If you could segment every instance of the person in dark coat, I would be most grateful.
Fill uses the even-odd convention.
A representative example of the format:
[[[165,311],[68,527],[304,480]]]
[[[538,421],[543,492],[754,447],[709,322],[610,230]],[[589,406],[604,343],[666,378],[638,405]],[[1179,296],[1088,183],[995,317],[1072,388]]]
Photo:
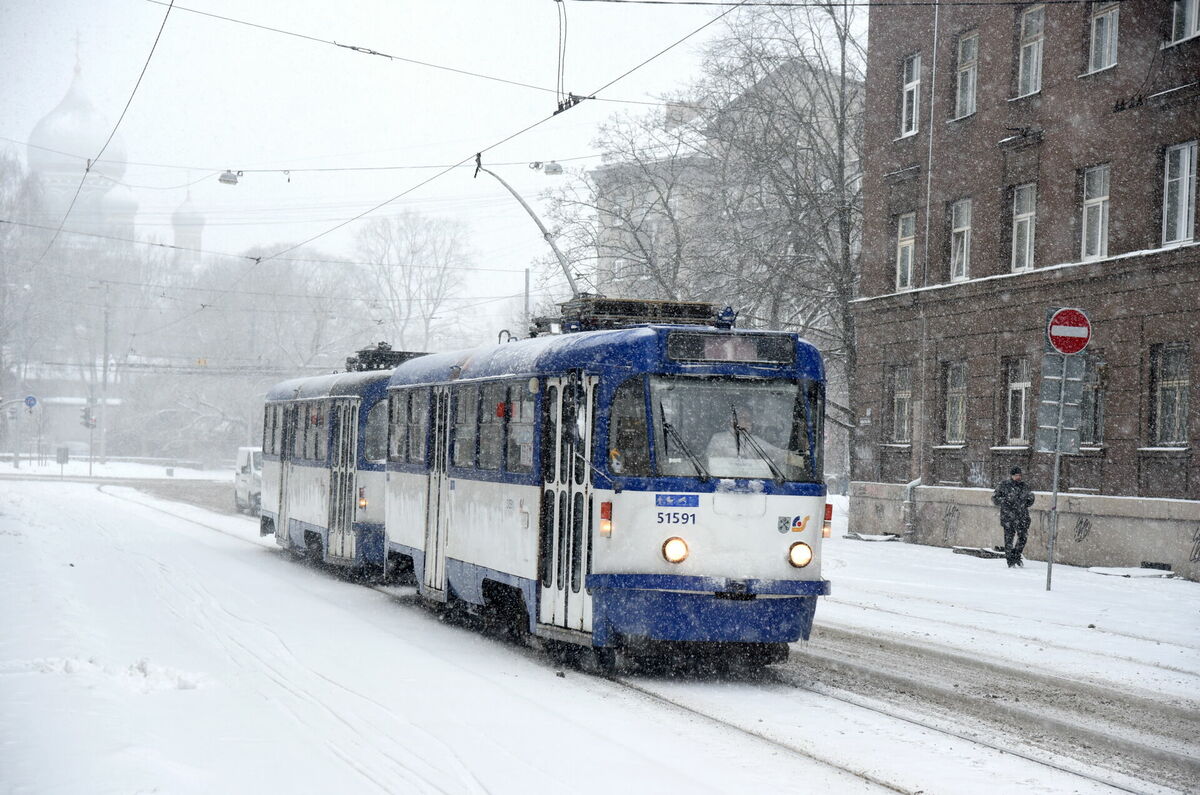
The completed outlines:
[[[1034,502],[1034,496],[1028,485],[1022,482],[1022,468],[1014,466],[1010,472],[1010,478],[997,486],[991,498],[994,505],[1000,507],[1000,518],[1004,534],[1004,546],[1008,567],[1023,566],[1022,553],[1026,543],[1030,521],[1029,508]]]

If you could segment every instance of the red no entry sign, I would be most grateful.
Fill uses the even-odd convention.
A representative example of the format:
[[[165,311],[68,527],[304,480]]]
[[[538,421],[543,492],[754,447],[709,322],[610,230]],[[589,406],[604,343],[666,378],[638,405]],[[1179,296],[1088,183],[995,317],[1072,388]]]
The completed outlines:
[[[1077,354],[1085,348],[1090,340],[1092,330],[1090,322],[1085,313],[1079,309],[1071,308],[1063,308],[1054,312],[1051,316],[1047,326],[1047,337],[1052,347],[1060,353],[1068,355]]]

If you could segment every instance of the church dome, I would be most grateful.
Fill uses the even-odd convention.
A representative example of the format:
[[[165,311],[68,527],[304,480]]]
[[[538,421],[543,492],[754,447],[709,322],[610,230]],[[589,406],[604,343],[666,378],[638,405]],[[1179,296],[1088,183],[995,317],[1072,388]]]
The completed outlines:
[[[90,158],[96,155],[112,128],[111,123],[100,114],[84,94],[80,69],[77,64],[71,85],[60,103],[36,124],[29,139],[28,162],[30,171],[42,176],[70,173],[81,174],[87,162],[78,157]],[[91,171],[119,181],[125,173],[125,149],[122,141],[117,134],[109,144],[101,161]]]
[[[204,215],[197,211],[192,203],[189,190],[185,199],[172,215],[172,224],[177,230],[189,228],[195,228],[202,229],[205,224],[205,219]]]

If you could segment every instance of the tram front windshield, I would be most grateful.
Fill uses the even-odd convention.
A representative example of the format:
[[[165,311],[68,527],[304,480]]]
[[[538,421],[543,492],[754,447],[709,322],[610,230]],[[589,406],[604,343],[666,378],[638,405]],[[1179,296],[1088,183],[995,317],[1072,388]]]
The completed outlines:
[[[821,480],[822,389],[813,381],[658,376],[650,378],[650,401],[658,471],[662,475],[726,478],[756,478],[815,482]]]

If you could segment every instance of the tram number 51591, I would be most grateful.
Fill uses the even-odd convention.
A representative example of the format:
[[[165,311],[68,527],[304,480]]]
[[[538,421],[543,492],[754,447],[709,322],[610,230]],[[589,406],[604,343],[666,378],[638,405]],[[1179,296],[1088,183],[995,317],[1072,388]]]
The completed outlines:
[[[697,520],[695,513],[683,512],[676,512],[672,511],[668,512],[661,511],[657,513],[657,524],[682,524],[682,525],[695,524]]]

